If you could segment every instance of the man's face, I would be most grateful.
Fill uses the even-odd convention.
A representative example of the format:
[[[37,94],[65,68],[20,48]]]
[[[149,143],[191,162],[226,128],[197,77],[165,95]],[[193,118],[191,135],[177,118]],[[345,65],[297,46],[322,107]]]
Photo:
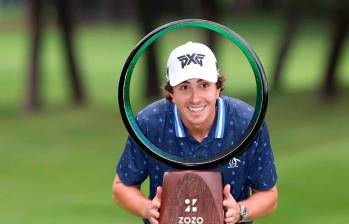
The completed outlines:
[[[217,88],[216,84],[200,79],[191,79],[181,83],[173,88],[173,93],[170,93],[172,100],[177,106],[181,116],[182,121],[188,128],[193,127],[197,128],[204,127],[213,123],[215,116],[215,109],[216,101],[219,97],[220,89]]]

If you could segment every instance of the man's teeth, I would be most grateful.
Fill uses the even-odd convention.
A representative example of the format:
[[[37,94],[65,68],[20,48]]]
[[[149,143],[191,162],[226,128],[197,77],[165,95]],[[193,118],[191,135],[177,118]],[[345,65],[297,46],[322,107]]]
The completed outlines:
[[[200,112],[206,107],[204,106],[200,107],[195,107],[197,108],[192,107],[188,107],[190,111],[195,112]]]

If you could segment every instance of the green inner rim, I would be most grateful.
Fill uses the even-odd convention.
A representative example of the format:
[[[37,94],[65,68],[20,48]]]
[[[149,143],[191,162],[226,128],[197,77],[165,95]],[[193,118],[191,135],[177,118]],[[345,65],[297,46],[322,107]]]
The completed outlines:
[[[134,69],[137,62],[148,46],[154,42],[154,41],[168,33],[177,29],[188,27],[199,27],[211,30],[216,32],[226,37],[238,47],[244,54],[247,58],[253,70],[255,77],[257,89],[257,95],[255,109],[253,116],[250,122],[252,124],[255,126],[257,118],[261,112],[262,104],[263,85],[261,75],[258,66],[251,53],[247,47],[244,42],[239,39],[231,34],[232,31],[224,27],[220,27],[219,25],[202,23],[196,21],[194,22],[190,22],[175,24],[164,29],[158,32],[148,39],[140,48],[136,53],[131,62],[126,74],[125,81],[124,91],[125,109],[127,118],[130,124],[134,130],[137,136],[147,147],[152,149],[152,151],[162,157],[175,162],[190,163],[201,163],[208,160],[201,159],[201,161],[197,157],[195,162],[192,161],[192,159],[179,157],[165,152],[155,145],[145,136],[135,120],[130,102],[130,82],[132,75]],[[245,139],[254,128],[249,126],[249,132],[244,135]],[[225,151],[222,153],[226,153]]]

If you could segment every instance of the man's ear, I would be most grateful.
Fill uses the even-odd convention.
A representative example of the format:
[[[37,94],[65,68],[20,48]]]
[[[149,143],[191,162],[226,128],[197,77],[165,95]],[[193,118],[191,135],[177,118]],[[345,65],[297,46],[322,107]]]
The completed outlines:
[[[172,91],[172,93],[168,91],[168,93],[171,97],[172,98],[172,102],[175,103],[175,101],[173,95],[174,95]]]
[[[218,99],[222,90],[221,88],[217,88],[218,92],[217,90],[217,94],[216,99]]]

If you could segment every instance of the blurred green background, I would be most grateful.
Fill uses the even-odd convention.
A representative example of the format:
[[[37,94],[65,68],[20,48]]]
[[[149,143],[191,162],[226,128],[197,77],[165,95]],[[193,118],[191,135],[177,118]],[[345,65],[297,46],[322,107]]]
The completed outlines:
[[[115,172],[115,166],[122,151],[127,134],[120,116],[117,101],[117,85],[122,66],[134,45],[140,40],[141,35],[134,20],[112,22],[103,20],[83,22],[76,28],[75,45],[88,100],[85,106],[76,106],[71,101],[66,67],[59,30],[53,21],[45,28],[42,45],[41,64],[42,75],[41,88],[44,105],[40,110],[28,112],[24,105],[28,79],[30,41],[25,8],[21,1],[13,1],[20,4],[10,5],[2,4],[0,14],[0,223],[141,223],[140,219],[115,206],[111,197],[111,187]],[[267,116],[271,141],[276,160],[278,174],[279,202],[278,210],[271,216],[261,219],[256,223],[349,223],[349,194],[345,187],[349,184],[349,62],[349,46],[343,48],[337,76],[340,91],[335,97],[325,101],[318,94],[329,46],[329,32],[331,25],[323,18],[312,18],[303,20],[297,40],[291,49],[285,66],[282,91],[271,91]],[[231,28],[246,38],[261,59],[269,79],[273,69],[277,46],[282,28],[282,18],[281,14],[254,13],[232,18],[220,19],[221,23]],[[136,89],[133,99],[135,104],[143,105],[151,100],[144,98],[144,87],[139,79],[135,83]],[[232,63],[224,45],[218,43],[218,53],[223,66]],[[241,84],[240,94],[247,99],[253,99],[254,95]],[[244,73],[247,64],[234,62],[233,69]],[[161,50],[161,60],[166,62],[167,50]],[[147,182],[142,189],[147,195]],[[164,18],[159,24],[172,21]],[[141,72],[143,68],[141,63],[137,69]],[[226,88],[225,93],[229,94],[230,90]]]

